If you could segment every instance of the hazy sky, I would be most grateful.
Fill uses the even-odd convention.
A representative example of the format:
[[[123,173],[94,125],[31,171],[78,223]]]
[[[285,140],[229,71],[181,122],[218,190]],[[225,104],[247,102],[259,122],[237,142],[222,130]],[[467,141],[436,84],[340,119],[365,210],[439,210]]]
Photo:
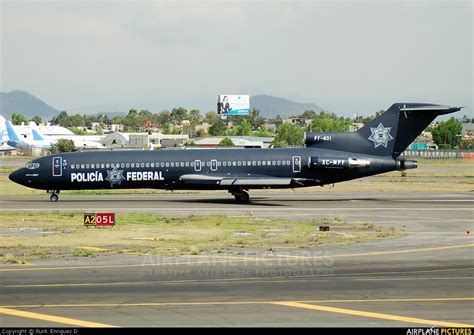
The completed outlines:
[[[167,2],[107,1],[37,1],[29,2],[1,0],[1,92],[16,89],[26,90],[60,109],[81,106],[115,104],[137,101],[208,99],[212,107],[218,93],[255,94],[265,93],[319,104],[337,111],[347,109],[347,102],[373,105],[398,101],[435,102],[469,106],[472,114],[473,84],[473,1],[178,1]]]

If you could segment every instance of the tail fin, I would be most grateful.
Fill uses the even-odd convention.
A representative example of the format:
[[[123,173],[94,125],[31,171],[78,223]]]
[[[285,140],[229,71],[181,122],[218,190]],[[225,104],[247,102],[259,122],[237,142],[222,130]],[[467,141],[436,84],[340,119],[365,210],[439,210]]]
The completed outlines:
[[[32,129],[32,134],[34,142],[35,141],[44,141],[44,137],[35,129]]]
[[[338,150],[380,156],[391,156],[395,158],[399,156],[408,146],[438,115],[442,115],[459,111],[463,107],[454,107],[439,105],[420,103],[395,103],[383,114],[368,123],[364,127],[353,133],[309,133],[305,135],[305,143],[310,146],[327,149]]]
[[[8,136],[11,141],[19,142],[20,140],[20,139],[15,130],[11,122],[10,121],[6,121],[6,127]]]

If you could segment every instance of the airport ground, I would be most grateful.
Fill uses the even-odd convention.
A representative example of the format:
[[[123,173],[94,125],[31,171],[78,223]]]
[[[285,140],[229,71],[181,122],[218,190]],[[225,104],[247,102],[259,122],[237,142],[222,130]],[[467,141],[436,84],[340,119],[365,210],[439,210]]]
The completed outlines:
[[[34,191],[17,191],[3,179],[0,200],[0,239],[4,255],[9,252],[17,262],[0,264],[0,325],[5,326],[266,326],[341,326],[462,327],[474,325],[474,245],[472,234],[474,219],[474,174],[472,162],[458,161],[433,161],[402,177],[400,173],[339,184],[334,187],[291,191],[251,192],[252,202],[247,205],[238,204],[225,192],[155,192],[107,194],[89,193],[62,194],[59,203],[51,203],[45,193]],[[83,240],[73,238],[84,232],[81,213],[85,211],[112,211],[117,213],[117,226],[110,230],[97,229],[102,238],[90,228]],[[33,244],[57,250],[52,254],[27,255],[22,265],[22,254],[33,249]],[[120,238],[121,243],[114,243],[102,236],[111,233]],[[174,250],[183,242],[199,247]],[[319,232],[319,225],[329,225],[330,232]],[[5,178],[9,166],[3,165],[0,178]],[[71,246],[69,254],[57,246]],[[156,247],[166,243],[171,249]]]

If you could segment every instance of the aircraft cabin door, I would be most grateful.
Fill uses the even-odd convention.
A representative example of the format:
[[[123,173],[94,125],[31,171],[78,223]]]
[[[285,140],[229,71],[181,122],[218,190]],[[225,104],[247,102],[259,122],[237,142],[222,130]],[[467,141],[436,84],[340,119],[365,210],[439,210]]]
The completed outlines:
[[[296,173],[301,172],[301,157],[299,156],[293,156],[292,159],[292,164],[293,172]]]
[[[57,177],[62,176],[62,157],[53,157],[52,162],[52,175]]]
[[[217,171],[217,167],[218,167],[217,161],[216,159],[212,159],[211,162],[211,166],[210,164],[211,171]]]
[[[196,172],[202,171],[201,170],[201,161],[199,160],[195,160],[194,164],[194,168]]]

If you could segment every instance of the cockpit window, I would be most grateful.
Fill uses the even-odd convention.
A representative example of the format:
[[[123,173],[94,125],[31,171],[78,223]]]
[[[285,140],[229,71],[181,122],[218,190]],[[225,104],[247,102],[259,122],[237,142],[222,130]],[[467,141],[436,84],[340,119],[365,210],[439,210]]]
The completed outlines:
[[[39,168],[40,164],[39,162],[35,162],[31,161],[27,163],[25,167],[28,169],[32,170],[35,169]]]

